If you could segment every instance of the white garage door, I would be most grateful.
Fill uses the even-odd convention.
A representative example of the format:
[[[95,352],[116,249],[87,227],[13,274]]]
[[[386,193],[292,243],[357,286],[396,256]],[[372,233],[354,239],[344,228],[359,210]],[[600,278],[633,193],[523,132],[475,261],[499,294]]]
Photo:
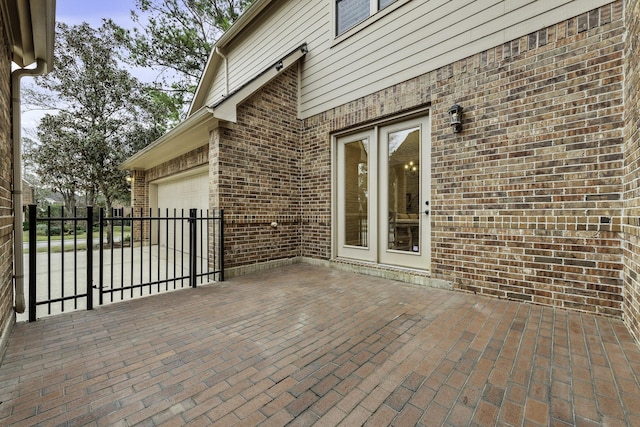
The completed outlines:
[[[208,174],[204,173],[159,183],[158,186],[158,207],[163,211],[168,208],[172,212],[174,208],[178,210],[184,209],[187,214],[192,207],[200,210],[204,210],[208,209]]]
[[[199,210],[198,217],[201,210],[205,216],[208,208],[208,172],[161,181],[157,183],[157,206],[160,210],[160,215],[165,216],[168,208],[168,216],[173,218],[175,209],[177,217],[183,216],[188,218],[190,209],[194,208]],[[167,228],[161,227],[157,235],[160,245],[185,251],[188,249],[188,225],[186,221],[182,221],[182,227],[178,226],[175,228],[170,220]],[[200,232],[200,227],[201,223],[199,223],[198,232]]]

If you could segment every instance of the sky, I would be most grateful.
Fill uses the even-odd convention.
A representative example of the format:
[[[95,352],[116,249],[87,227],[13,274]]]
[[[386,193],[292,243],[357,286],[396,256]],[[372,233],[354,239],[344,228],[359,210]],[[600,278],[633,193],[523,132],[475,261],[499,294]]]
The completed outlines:
[[[124,27],[129,27],[133,25],[130,16],[130,11],[135,8],[135,0],[56,0],[56,22],[60,22],[72,25],[76,25],[86,22],[95,28],[100,26],[103,18],[111,18],[118,24]],[[22,124],[24,129],[34,131],[45,112],[43,111],[23,111]],[[138,71],[135,76],[142,80],[149,80],[156,76],[156,73],[150,72]],[[23,79],[28,86],[27,79]]]
[[[71,24],[79,24],[85,21],[96,27],[100,25],[103,18],[110,18],[120,25],[125,26],[130,22],[130,10],[135,9],[135,0],[56,0],[56,21]]]

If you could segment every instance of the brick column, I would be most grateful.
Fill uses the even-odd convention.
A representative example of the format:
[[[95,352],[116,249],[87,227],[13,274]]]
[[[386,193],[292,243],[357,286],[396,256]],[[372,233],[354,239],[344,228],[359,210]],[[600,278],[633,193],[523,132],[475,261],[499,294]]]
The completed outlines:
[[[149,187],[146,181],[146,172],[142,170],[133,170],[131,173],[131,203],[133,214],[135,216],[147,215],[149,208]],[[133,223],[132,234],[133,241],[140,241],[144,238],[148,238],[148,224],[145,224],[141,227],[139,222],[134,224]]]
[[[640,149],[640,113],[637,106],[640,102],[640,62],[639,58],[640,50],[640,0],[626,0],[625,5],[627,34],[626,39],[624,60],[625,82],[625,169],[624,181],[625,189],[625,215],[623,225],[624,235],[624,269],[623,316],[626,324],[636,340],[640,342],[640,278],[638,274],[640,266],[640,160],[637,153]]]

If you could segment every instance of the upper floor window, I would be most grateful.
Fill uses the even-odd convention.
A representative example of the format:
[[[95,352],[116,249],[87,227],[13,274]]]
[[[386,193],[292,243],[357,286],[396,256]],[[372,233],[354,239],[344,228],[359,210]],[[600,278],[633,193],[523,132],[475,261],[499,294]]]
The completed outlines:
[[[336,0],[336,35],[340,35],[357,24],[365,20],[365,19],[398,0]]]

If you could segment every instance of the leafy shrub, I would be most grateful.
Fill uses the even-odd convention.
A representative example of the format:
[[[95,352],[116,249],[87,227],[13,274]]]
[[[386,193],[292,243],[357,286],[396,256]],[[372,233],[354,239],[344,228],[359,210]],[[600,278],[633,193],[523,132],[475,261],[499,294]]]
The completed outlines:
[[[49,235],[52,236],[60,236],[61,234],[61,228],[59,224],[53,224],[53,222],[49,228],[46,223],[39,223],[36,227],[36,234],[40,236],[47,236],[47,232],[49,231]]]

